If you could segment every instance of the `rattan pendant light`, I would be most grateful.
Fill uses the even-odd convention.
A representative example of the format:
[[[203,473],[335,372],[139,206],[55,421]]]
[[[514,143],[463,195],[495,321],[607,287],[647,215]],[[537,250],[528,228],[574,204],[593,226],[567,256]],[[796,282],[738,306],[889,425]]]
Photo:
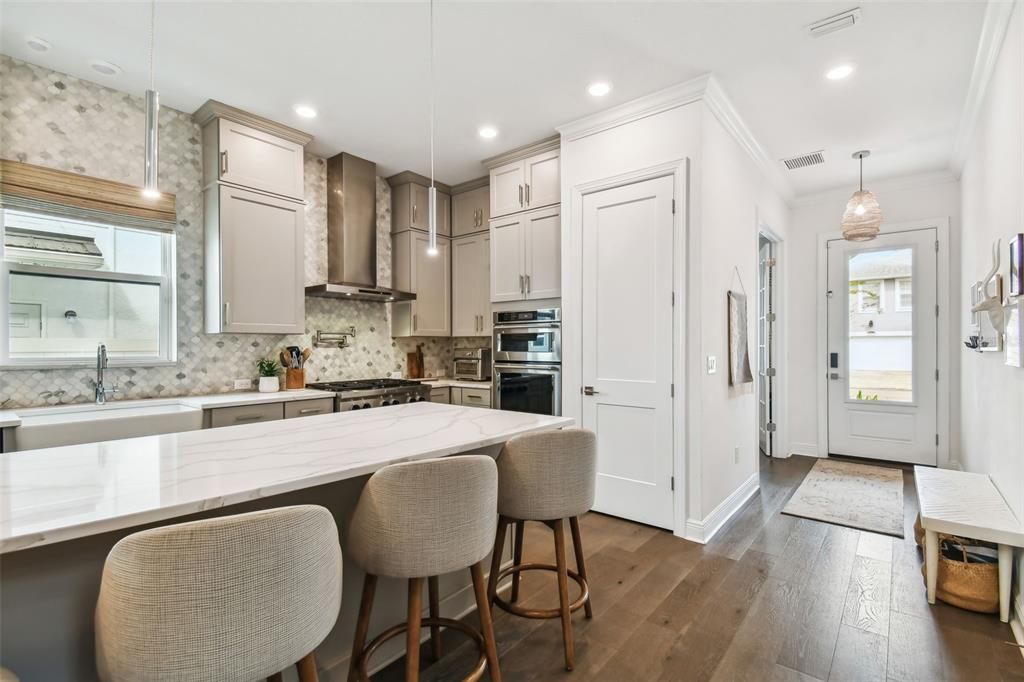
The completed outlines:
[[[860,189],[852,195],[847,204],[842,219],[842,231],[844,239],[850,241],[866,241],[874,239],[879,233],[882,220],[882,214],[877,200],[872,192],[863,189],[863,159],[871,154],[869,150],[863,150],[854,153],[851,157],[860,161]]]

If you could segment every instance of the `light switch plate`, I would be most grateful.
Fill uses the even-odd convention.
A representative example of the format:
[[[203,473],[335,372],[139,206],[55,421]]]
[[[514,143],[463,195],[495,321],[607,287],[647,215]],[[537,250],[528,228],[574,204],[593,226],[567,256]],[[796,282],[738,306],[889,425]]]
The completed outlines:
[[[252,379],[235,379],[233,383],[233,390],[248,390],[252,388]]]
[[[706,362],[707,366],[707,374],[715,374],[717,371],[717,357],[713,355],[709,355]]]

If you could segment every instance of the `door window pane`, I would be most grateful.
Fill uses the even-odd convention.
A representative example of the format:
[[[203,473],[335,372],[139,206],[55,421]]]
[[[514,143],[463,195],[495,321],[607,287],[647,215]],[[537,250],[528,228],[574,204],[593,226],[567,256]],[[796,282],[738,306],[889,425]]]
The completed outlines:
[[[853,400],[911,402],[913,398],[913,330],[912,303],[913,250],[909,248],[857,252],[849,257],[849,305],[848,350],[849,397]]]

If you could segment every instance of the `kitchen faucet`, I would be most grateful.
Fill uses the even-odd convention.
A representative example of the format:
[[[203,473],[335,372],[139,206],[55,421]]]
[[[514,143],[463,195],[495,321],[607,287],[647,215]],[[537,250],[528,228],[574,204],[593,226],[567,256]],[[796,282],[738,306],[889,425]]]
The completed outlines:
[[[104,371],[107,369],[108,363],[107,353],[105,344],[99,343],[97,350],[97,374],[95,384],[95,404],[100,405],[105,405],[107,394],[112,394],[118,392],[116,384],[109,388],[104,386]]]

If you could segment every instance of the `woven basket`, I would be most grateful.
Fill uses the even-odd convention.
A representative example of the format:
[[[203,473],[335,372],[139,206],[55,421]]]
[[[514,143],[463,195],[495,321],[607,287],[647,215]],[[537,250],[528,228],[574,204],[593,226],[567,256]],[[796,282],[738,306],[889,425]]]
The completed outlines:
[[[925,532],[921,523],[920,513],[918,514],[913,527],[915,543],[919,547],[924,547],[924,540]]]
[[[936,597],[941,601],[960,608],[981,613],[995,613],[999,611],[998,564],[973,561],[968,561],[966,548],[971,542],[959,538],[943,537],[941,541],[943,550],[939,554]],[[955,550],[961,552],[964,558],[952,558],[946,554],[954,554]]]

